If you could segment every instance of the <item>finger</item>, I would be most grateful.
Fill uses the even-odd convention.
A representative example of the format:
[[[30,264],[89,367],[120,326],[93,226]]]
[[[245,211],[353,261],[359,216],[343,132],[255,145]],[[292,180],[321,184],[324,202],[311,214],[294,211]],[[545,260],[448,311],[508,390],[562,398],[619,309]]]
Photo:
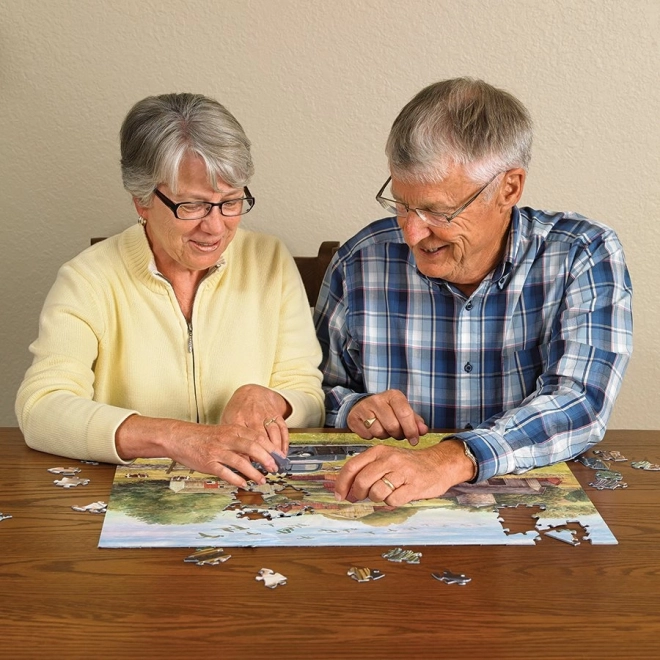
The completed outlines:
[[[268,436],[273,445],[275,446],[277,451],[284,457],[287,456],[289,437],[288,428],[285,421],[281,416],[278,415],[274,417],[265,425]]]
[[[406,438],[413,444],[417,444],[419,438],[418,419],[422,419],[414,411],[406,397],[401,393],[395,392],[390,399],[390,404],[393,414],[395,415],[402,434],[401,438]]]
[[[344,465],[337,476],[334,486],[336,498],[342,500],[346,499],[353,486],[356,477],[364,467],[370,464],[375,457],[375,447],[367,450],[349,459]]]
[[[368,492],[368,498],[375,502],[385,502],[392,495],[396,488],[391,480],[387,476],[383,476],[375,481],[370,488]]]
[[[382,439],[390,437],[401,440],[405,437],[403,430],[395,412],[389,404],[379,407],[375,414],[376,420],[371,427],[370,430],[375,437]]]
[[[241,455],[233,452],[230,456],[226,457],[223,462],[226,466],[230,466],[235,472],[230,469],[226,470],[240,479],[240,475],[244,476],[245,479],[253,481],[258,484],[262,485],[266,483],[266,476],[258,470],[248,459]],[[227,478],[226,480],[232,483],[236,482]],[[244,488],[247,488],[247,484],[245,484]]]

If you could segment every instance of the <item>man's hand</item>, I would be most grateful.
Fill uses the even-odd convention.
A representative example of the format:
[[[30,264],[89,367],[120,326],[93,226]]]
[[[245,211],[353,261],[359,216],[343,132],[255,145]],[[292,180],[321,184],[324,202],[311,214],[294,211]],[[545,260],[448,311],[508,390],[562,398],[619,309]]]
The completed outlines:
[[[406,438],[412,446],[418,444],[419,436],[428,433],[428,428],[423,419],[413,411],[405,395],[400,390],[387,390],[387,391],[365,397],[353,406],[347,418],[347,423],[350,429],[364,439],[378,438],[383,439],[390,437],[400,440]]]
[[[335,492],[337,499],[346,499],[353,502],[368,498],[373,501],[384,502],[391,506],[400,506],[414,500],[425,499],[442,496],[450,487],[474,478],[474,465],[465,454],[463,443],[458,440],[448,440],[427,449],[415,450],[381,445],[371,448],[349,460],[340,471],[335,484]]]
[[[239,387],[228,402],[221,419],[221,424],[233,424],[245,426],[259,432],[266,432],[270,441],[284,457],[287,453],[289,444],[289,433],[285,420],[291,413],[291,408],[287,401],[278,393],[259,385],[251,384]]]

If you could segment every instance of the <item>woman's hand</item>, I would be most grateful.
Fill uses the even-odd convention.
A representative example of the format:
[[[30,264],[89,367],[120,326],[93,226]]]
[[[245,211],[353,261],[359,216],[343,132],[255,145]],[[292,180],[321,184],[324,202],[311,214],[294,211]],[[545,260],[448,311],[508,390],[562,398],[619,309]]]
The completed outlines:
[[[247,488],[247,479],[262,485],[266,481],[265,476],[252,463],[257,463],[270,473],[277,473],[277,465],[271,454],[280,450],[270,439],[263,426],[260,431],[237,424],[203,425],[169,419],[159,419],[132,415],[124,421],[116,431],[115,440],[118,454],[125,460],[136,458],[168,457],[185,466],[203,473],[215,475],[238,487]]]
[[[265,431],[269,439],[282,455],[286,456],[289,444],[289,433],[285,420],[291,413],[291,408],[288,402],[278,393],[265,387],[254,384],[248,384],[240,387],[236,390],[226,406],[221,419],[221,424],[234,424],[247,427],[260,432]]]

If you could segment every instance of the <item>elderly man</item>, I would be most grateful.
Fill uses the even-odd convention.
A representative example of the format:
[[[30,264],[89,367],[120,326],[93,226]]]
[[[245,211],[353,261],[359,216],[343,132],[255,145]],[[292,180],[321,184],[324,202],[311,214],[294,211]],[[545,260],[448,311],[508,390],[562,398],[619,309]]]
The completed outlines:
[[[631,284],[620,242],[612,229],[573,213],[554,213],[516,206],[522,195],[530,157],[532,129],[529,113],[515,97],[478,80],[462,78],[438,82],[422,90],[403,109],[392,126],[386,149],[391,174],[375,198],[393,216],[371,223],[341,247],[326,274],[314,317],[322,349],[328,425],[349,428],[364,438],[406,438],[413,446],[429,428],[460,430],[426,450],[378,445],[347,462],[336,482],[337,498],[367,498],[397,506],[412,500],[439,496],[455,484],[526,470],[575,457],[602,438],[632,350]]]

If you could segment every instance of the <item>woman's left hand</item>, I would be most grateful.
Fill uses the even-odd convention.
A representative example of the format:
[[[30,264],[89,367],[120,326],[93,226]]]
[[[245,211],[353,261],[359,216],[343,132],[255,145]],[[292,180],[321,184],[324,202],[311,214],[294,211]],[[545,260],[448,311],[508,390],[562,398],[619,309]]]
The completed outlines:
[[[289,433],[285,420],[291,413],[291,408],[289,404],[280,394],[260,385],[251,384],[241,386],[236,390],[225,408],[220,423],[225,424],[238,424],[257,430],[265,429],[270,440],[277,447],[283,456],[287,455],[289,443]]]

